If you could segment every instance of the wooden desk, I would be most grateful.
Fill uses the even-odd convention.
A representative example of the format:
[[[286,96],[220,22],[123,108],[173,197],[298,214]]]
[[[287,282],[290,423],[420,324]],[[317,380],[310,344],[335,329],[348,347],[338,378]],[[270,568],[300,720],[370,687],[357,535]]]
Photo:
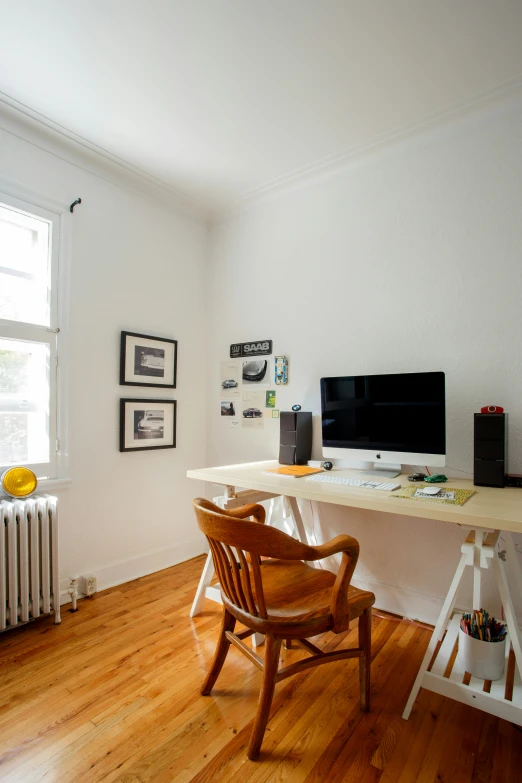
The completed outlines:
[[[522,645],[504,564],[506,560],[512,566],[517,591],[522,594],[522,576],[510,533],[522,533],[522,490],[513,488],[476,488],[476,494],[460,507],[429,501],[416,501],[393,497],[391,492],[323,483],[265,473],[279,465],[275,460],[187,471],[187,477],[226,487],[224,493],[217,501],[222,508],[229,508],[282,495],[288,499],[299,538],[306,542],[306,535],[296,498],[419,518],[433,519],[464,526],[470,529],[461,547],[461,558],[447,595],[403,716],[408,718],[421,686],[522,725]],[[483,690],[484,682],[472,676],[468,685],[463,684],[464,671],[459,668],[458,657],[449,676],[444,676],[458,637],[458,617],[453,615],[457,593],[467,566],[473,568],[473,606],[478,609],[482,606],[481,580],[482,570],[492,566],[503,605],[511,643],[517,662],[511,701],[505,698],[507,665],[503,680],[493,683],[489,693]],[[191,617],[200,612],[205,596],[220,601],[219,589],[210,586],[213,570],[210,554],[192,608]],[[336,469],[334,475],[365,479],[368,475],[355,470]],[[474,489],[471,481],[450,479],[448,486],[466,489]],[[500,531],[506,543],[506,550],[498,553],[498,543]],[[403,486],[410,484],[404,474],[395,480]],[[432,660],[438,645],[443,640],[436,657]],[[509,654],[510,643],[506,647]]]
[[[423,502],[391,497],[392,493],[361,488],[307,481],[303,478],[296,478],[270,474],[263,472],[281,466],[275,461],[260,462],[187,471],[188,477],[216,484],[258,491],[273,495],[281,495],[358,508],[437,520],[467,525],[472,528],[498,529],[522,534],[522,490],[514,488],[475,488],[470,480],[449,480],[449,486],[466,489],[476,489],[476,494],[462,506],[454,506],[427,501]],[[335,470],[330,474],[366,480],[369,474],[358,470]],[[405,486],[412,486],[404,474],[393,480]]]

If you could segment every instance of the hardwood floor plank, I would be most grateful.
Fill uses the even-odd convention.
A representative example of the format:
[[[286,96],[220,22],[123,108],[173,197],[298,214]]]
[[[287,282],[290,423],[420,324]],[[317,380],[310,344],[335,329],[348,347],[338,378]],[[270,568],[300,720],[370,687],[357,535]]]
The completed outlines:
[[[411,783],[412,780],[417,780],[428,747],[438,722],[442,710],[445,703],[445,699],[437,694],[429,693],[429,705],[425,712],[418,732],[416,736],[416,741],[405,760],[404,766],[398,778],[398,783]],[[386,770],[381,779],[386,779]]]
[[[458,759],[464,739],[467,722],[466,718],[469,710],[466,706],[458,702],[450,701],[452,708],[449,720],[447,725],[441,721],[439,727],[444,729],[443,734],[443,752],[440,757],[434,780],[447,783],[451,780],[457,765]]]
[[[242,732],[241,725],[247,720],[249,724],[249,735],[251,727],[251,719],[255,712],[258,695],[260,675],[236,650],[232,649],[225,665],[235,665],[239,657],[245,663],[249,670],[249,682],[243,684],[251,689],[246,695],[249,702],[250,712],[244,708],[248,705],[243,701],[241,713],[242,721],[229,727],[234,735]],[[177,759],[177,778],[191,780],[194,774],[206,763],[205,758],[199,757],[195,759],[193,752],[189,751]],[[211,735],[208,731],[205,735],[206,751],[205,756],[210,756],[219,751],[223,745],[223,734],[219,737],[219,731],[213,731]],[[299,653],[299,648],[282,654],[285,663],[289,663],[302,657]],[[205,697],[205,700],[219,698],[220,688],[219,680],[211,697]],[[168,768],[158,777],[158,781],[164,777],[168,780],[171,774]],[[152,779],[150,769],[146,775],[140,772],[140,776]],[[213,737],[213,743],[209,744]],[[263,646],[260,651],[263,652]]]
[[[494,760],[492,768],[491,783],[509,783],[518,779],[522,778],[522,732],[520,727],[503,720],[499,720]]]
[[[305,753],[312,764],[321,751],[325,740],[321,737],[324,727],[333,736],[342,721],[345,710],[350,711],[359,700],[358,669],[356,662],[352,660],[319,669],[311,674],[305,688],[301,686],[288,699],[283,691],[283,701],[278,704],[278,711],[272,715],[265,738],[260,759],[264,762],[251,765],[242,773],[242,777],[250,783],[286,777],[300,764]],[[334,637],[325,649],[334,649],[338,647],[350,646],[356,643],[356,630],[354,627],[342,642]],[[340,678],[332,682],[334,676]]]
[[[433,783],[436,779],[437,771],[448,740],[448,729],[452,724],[451,717],[454,711],[455,703],[449,699],[443,699],[440,711],[430,737],[415,779],[419,783]]]
[[[93,757],[90,763],[90,773],[86,780],[109,779],[104,751],[109,749],[111,770],[121,763],[126,771],[139,757],[140,761],[140,769],[131,769],[141,777],[141,766],[147,768],[149,764],[149,753],[155,753],[165,743],[173,754],[178,754],[179,746],[185,744],[193,750],[194,746],[191,740],[191,732],[201,741],[206,728],[213,725],[216,719],[221,717],[221,712],[213,709],[199,693],[202,678],[199,672],[189,675],[187,684],[172,703],[170,699],[166,702],[164,694],[142,710],[140,715],[125,722],[106,734],[103,742],[97,742],[91,749]],[[244,706],[244,696],[237,682],[238,672],[242,667],[236,666],[223,676],[221,687],[225,689],[222,699],[228,707],[227,716],[230,719],[234,704],[234,697],[242,713]],[[85,761],[75,766],[73,780],[83,780]],[[246,675],[250,674],[247,660],[244,665]],[[103,775],[98,768],[101,764]]]
[[[262,767],[256,766],[249,776],[241,775],[246,780],[258,783],[274,778],[279,780],[303,779],[344,722],[347,715],[360,717],[359,702],[358,668],[354,660],[339,665],[343,678],[341,688],[334,690],[334,698],[327,699],[323,708],[320,697],[315,699],[317,703],[305,711],[300,708],[294,709],[294,703],[290,701],[283,708],[289,715],[289,725],[281,734],[274,720],[269,722],[270,735],[269,744],[265,741],[263,758],[265,762]],[[390,637],[383,628],[374,631],[374,653],[389,641]],[[324,668],[320,675],[328,677],[328,668]],[[318,693],[324,692],[322,686]],[[355,643],[355,638],[349,642]]]
[[[406,701],[412,683],[411,672],[404,664],[404,656],[408,654],[399,643],[406,628],[406,624],[397,625],[377,657],[379,664],[372,673],[373,684],[372,707],[371,712],[363,715],[355,710],[353,716],[358,722],[344,727],[324,752],[321,761],[306,780],[317,781],[327,775],[327,779],[332,781],[351,780],[359,780],[363,770],[368,767],[381,739],[384,735],[397,704]],[[426,645],[421,641],[426,634],[420,629],[410,641],[409,655],[414,648],[419,665]],[[333,757],[335,761],[333,767],[329,762]]]
[[[383,736],[370,761],[370,764],[382,772],[385,768],[388,761],[395,748],[404,726],[404,720],[395,714],[392,718]]]
[[[67,747],[92,730],[93,726],[90,722],[86,722],[73,731],[69,729],[61,739],[48,746],[37,755],[29,754],[25,762],[18,757],[13,762],[10,768],[8,762],[0,767],[0,773],[2,781],[12,781],[18,783],[22,780],[26,779],[31,780],[35,779],[34,771],[36,767],[44,763],[59,752],[63,752]],[[50,766],[54,766],[53,762]]]
[[[482,711],[473,710],[466,710],[465,720],[466,724],[462,743],[453,773],[450,779],[450,783],[469,783],[472,779],[474,766],[483,723],[486,716]]]
[[[431,708],[431,700],[435,695],[421,688],[409,720],[404,722],[403,730],[380,779],[384,783],[397,783],[403,771],[404,766],[409,755],[418,747],[422,753],[426,746],[426,737],[419,734],[426,714]]]
[[[309,684],[311,676],[320,672],[309,670],[285,682],[276,688],[270,720],[264,742],[264,753],[268,754],[277,741],[278,732],[284,736],[294,723],[293,712],[289,714],[282,709],[289,700],[294,700],[295,711],[300,715],[314,699],[315,690],[300,687],[305,683]],[[248,742],[252,727],[252,719],[243,730],[239,732],[233,743],[223,748],[193,779],[199,783],[207,782],[218,779],[224,783],[239,778],[244,779],[246,773],[258,769],[258,763],[249,761],[242,750]],[[329,651],[345,644],[347,646],[355,641],[355,629],[349,634],[336,636],[329,634],[315,641],[321,648]],[[291,661],[287,651],[282,651],[285,664]],[[296,644],[295,649],[299,650]]]
[[[241,763],[239,775],[242,781],[254,781],[278,779],[277,768],[281,762],[281,755],[286,755],[280,747],[281,736],[278,731],[283,723],[289,720],[293,727],[288,733],[287,737],[289,742],[295,741],[295,726],[301,722],[308,727],[315,723],[322,726],[322,717],[325,711],[334,712],[339,699],[348,694],[342,687],[346,685],[347,675],[345,664],[332,664],[329,678],[317,678],[318,672],[314,672],[307,684],[307,689],[311,697],[306,704],[300,703],[300,709],[296,714],[290,705],[291,699],[282,694],[276,706],[279,723],[269,724],[265,741],[267,745],[259,762],[251,762],[245,759],[243,755],[238,759]],[[357,671],[352,664],[350,682],[355,683],[357,676]],[[287,759],[288,765],[293,766],[300,759],[294,755],[291,760]],[[313,744],[314,736],[309,731],[306,735],[309,743]],[[248,740],[252,727],[252,721],[248,723],[246,735]],[[269,752],[266,748],[272,748],[275,742],[277,750]],[[297,737],[301,731],[297,729]]]
[[[351,659],[308,670],[278,685],[259,762],[250,762],[245,755],[257,706],[260,674],[237,650],[231,650],[211,697],[202,697],[199,691],[214,651],[222,610],[210,601],[196,619],[188,616],[205,557],[201,557],[79,601],[80,611],[72,615],[64,610],[62,626],[54,626],[50,617],[0,636],[0,781],[11,783],[98,783],[292,783],[313,782],[402,783],[518,783],[522,778],[522,733],[516,726],[422,690],[408,722],[399,717],[430,636],[430,629],[381,614],[373,619],[372,712],[360,713],[357,662]],[[354,626],[343,635],[326,634],[313,642],[326,652],[356,643]],[[285,666],[306,656],[306,651],[296,645],[280,654]]]
[[[413,681],[410,668],[404,667],[404,655],[408,654],[413,665],[412,668],[416,669],[420,666],[425,650],[425,633],[421,630],[417,630],[416,634],[411,638],[408,652],[399,656],[390,656],[389,663],[384,672],[381,686],[376,685],[376,692],[373,702],[372,712],[365,716],[352,736],[350,743],[346,744],[338,758],[338,769],[330,776],[332,782],[347,783],[360,780],[367,767],[371,765],[372,759],[391,722],[398,719],[400,714],[395,711],[406,703]],[[398,650],[402,652],[401,637],[396,645]]]
[[[483,723],[474,764],[472,778],[473,783],[489,783],[492,773],[492,762],[495,751],[499,719],[486,713]]]

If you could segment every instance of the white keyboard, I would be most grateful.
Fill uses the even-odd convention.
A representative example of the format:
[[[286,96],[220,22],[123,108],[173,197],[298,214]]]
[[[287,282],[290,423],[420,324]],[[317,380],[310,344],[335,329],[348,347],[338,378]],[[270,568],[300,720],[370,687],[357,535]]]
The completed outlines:
[[[319,473],[305,478],[305,481],[311,481],[328,483],[352,487],[357,487],[380,490],[387,491],[392,491],[401,487],[400,483],[390,482],[381,482],[369,480],[359,480],[346,477],[332,475],[328,473]]]

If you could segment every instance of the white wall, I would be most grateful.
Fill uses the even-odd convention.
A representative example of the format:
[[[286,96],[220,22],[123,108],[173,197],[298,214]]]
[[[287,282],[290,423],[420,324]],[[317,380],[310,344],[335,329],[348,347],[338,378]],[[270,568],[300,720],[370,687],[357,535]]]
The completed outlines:
[[[163,207],[160,202],[136,194],[7,132],[0,131],[0,175],[67,204],[80,195],[83,202],[74,211],[70,304],[70,357],[67,369],[70,403],[70,489],[61,495],[60,535],[62,575],[96,573],[100,589],[170,565],[203,552],[204,540],[197,529],[190,503],[195,490],[185,476],[187,468],[205,463],[205,334],[201,311],[207,232],[205,226]],[[119,330],[128,330],[178,339],[178,389],[166,390],[119,386]],[[119,453],[119,397],[178,399],[177,448],[172,450]]]
[[[262,432],[229,429],[219,414],[219,360],[227,358],[230,342],[272,337],[276,351],[290,358],[290,385],[278,391],[277,407],[287,410],[295,401],[316,413],[314,457],[320,457],[318,378],[331,374],[445,369],[448,395],[448,474],[472,471],[472,413],[485,403],[503,404],[510,413],[510,471],[522,471],[521,428],[521,277],[522,101],[514,100],[384,149],[326,177],[258,203],[212,230],[209,254],[206,227],[90,171],[11,134],[0,130],[0,175],[63,202],[83,197],[73,219],[69,384],[71,416],[71,488],[61,496],[62,574],[95,572],[101,589],[201,553],[203,546],[189,502],[202,488],[185,478],[186,468],[277,456],[278,420],[268,421]],[[462,531],[445,524],[302,504],[308,531],[324,539],[344,529],[359,538],[363,549],[356,579],[375,590],[380,607],[432,621],[454,568]],[[170,393],[118,386],[119,336],[121,328],[179,339],[178,389]],[[118,401],[121,396],[175,397],[178,401],[178,447],[174,450],[124,454],[118,452]],[[159,280],[151,295],[147,290],[147,278]]]
[[[321,457],[319,377],[327,375],[445,370],[447,387],[447,474],[462,476],[472,471],[472,414],[485,404],[501,404],[509,413],[509,471],[522,473],[522,356],[520,345],[522,330],[522,223],[520,213],[522,190],[522,100],[517,98],[388,147],[321,179],[258,203],[212,229],[211,311],[208,334],[211,363],[209,406],[209,465],[277,457],[278,422],[269,422],[263,431],[231,430],[219,416],[218,366],[232,342],[273,338],[275,352],[289,356],[290,384],[278,392],[277,407],[287,410],[294,402],[315,413],[314,457]],[[441,523],[388,517],[330,506],[318,509],[323,517],[322,538],[344,530],[361,541],[361,559],[356,574],[359,582],[375,588],[378,606],[433,621],[459,556],[460,528]],[[311,507],[303,507],[311,531]]]

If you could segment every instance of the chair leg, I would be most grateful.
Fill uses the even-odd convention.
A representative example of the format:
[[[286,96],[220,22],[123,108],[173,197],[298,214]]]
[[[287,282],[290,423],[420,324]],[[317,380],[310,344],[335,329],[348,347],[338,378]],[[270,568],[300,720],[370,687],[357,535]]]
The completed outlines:
[[[284,642],[284,648],[287,649],[291,649],[292,647],[292,639],[286,639]]]
[[[209,695],[219,675],[224,663],[231,643],[226,639],[225,632],[228,631],[233,632],[236,620],[228,610],[224,607],[220,635],[211,667],[206,677],[201,690],[201,695]]]
[[[372,611],[370,606],[359,618],[358,623],[358,632],[359,648],[360,646],[365,654],[359,658],[360,699],[361,710],[367,713],[370,709],[370,677],[371,655],[371,639]]]
[[[249,759],[254,760],[258,758],[265,731],[269,716],[275,685],[275,677],[277,673],[278,667],[281,644],[281,639],[275,639],[270,635],[266,635],[265,646],[265,654],[263,670],[263,677],[259,699],[258,708],[248,748],[247,754]]]

